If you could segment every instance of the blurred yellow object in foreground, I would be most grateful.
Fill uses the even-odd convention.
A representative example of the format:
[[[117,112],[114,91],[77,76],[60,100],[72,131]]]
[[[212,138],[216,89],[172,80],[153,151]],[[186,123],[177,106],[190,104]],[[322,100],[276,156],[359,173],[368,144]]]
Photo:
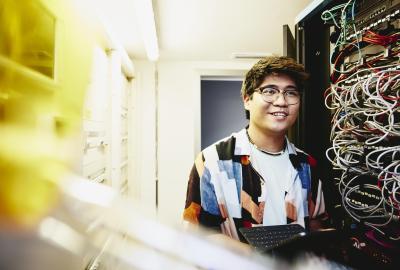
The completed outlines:
[[[0,5],[0,225],[8,224],[28,226],[36,224],[39,219],[54,208],[57,202],[59,182],[66,171],[72,168],[78,150],[74,146],[81,123],[81,115],[84,95],[89,79],[92,50],[94,39],[89,30],[90,24],[86,20],[91,16],[81,9],[77,9],[75,1],[67,0],[1,0]]]
[[[2,218],[7,217],[11,222],[15,222],[25,225],[34,224],[38,218],[47,213],[48,209],[56,204],[57,194],[57,183],[55,180],[61,177],[66,168],[66,164],[62,158],[58,160],[53,156],[57,149],[56,145],[50,145],[54,141],[48,136],[39,136],[34,134],[29,130],[16,127],[8,128],[1,127],[0,131],[2,135],[0,142],[0,169],[1,173],[0,190],[0,211]]]

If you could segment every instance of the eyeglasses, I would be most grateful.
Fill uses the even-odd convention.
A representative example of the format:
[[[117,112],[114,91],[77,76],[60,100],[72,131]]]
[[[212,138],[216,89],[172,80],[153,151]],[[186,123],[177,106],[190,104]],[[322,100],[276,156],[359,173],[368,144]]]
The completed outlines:
[[[293,88],[287,89],[281,92],[279,88],[267,85],[267,86],[256,88],[255,91],[259,92],[265,102],[272,103],[277,100],[281,93],[288,104],[289,105],[294,105],[300,102],[300,92],[295,88]]]

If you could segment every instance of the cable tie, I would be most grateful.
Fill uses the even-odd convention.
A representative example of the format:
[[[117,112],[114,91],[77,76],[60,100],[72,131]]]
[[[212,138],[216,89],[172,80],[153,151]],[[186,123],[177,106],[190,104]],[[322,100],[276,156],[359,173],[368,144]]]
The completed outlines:
[[[389,46],[385,48],[383,56],[385,57],[383,58],[388,58],[390,54],[391,48],[391,46]]]

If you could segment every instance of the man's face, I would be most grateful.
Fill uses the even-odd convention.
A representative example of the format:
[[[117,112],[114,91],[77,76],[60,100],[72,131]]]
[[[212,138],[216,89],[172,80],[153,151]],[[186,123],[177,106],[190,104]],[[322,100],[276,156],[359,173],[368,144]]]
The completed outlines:
[[[284,97],[283,94],[279,94],[278,97],[270,102],[266,102],[260,92],[254,91],[252,98],[248,96],[243,97],[245,109],[249,110],[250,114],[250,125],[259,130],[267,134],[277,136],[275,135],[281,136],[285,135],[288,129],[293,125],[297,118],[300,104],[300,101],[296,104],[290,105]],[[281,92],[292,89],[297,88],[293,79],[284,74],[270,74],[265,77],[259,88],[261,88],[267,85],[279,90]]]

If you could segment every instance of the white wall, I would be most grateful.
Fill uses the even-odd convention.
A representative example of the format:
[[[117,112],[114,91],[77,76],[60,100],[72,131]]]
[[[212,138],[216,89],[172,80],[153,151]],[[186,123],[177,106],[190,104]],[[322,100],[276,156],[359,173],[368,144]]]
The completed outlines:
[[[155,80],[155,65],[146,61],[135,61],[135,76],[132,81],[133,87],[131,107],[133,112],[129,125],[132,143],[130,146],[130,157],[132,160],[131,176],[129,181],[131,186],[130,193],[135,199],[137,199],[150,209],[155,211],[155,200],[156,196],[155,189],[156,149],[156,130],[155,121],[156,117]]]
[[[186,184],[189,171],[192,164],[194,155],[195,131],[195,113],[198,108],[194,101],[194,94],[200,82],[196,80],[196,74],[190,63],[178,62],[167,62],[158,64],[159,76],[159,97],[158,101],[159,109],[159,126],[158,147],[159,189],[159,203],[158,214],[161,219],[169,223],[179,222],[184,205],[184,195],[186,191]]]
[[[135,61],[137,99],[141,106],[138,110],[138,124],[141,128],[136,128],[138,146],[136,155],[143,160],[137,164],[137,180],[140,184],[140,199],[154,206],[155,198],[155,185],[156,175],[158,175],[158,216],[165,222],[172,224],[180,224],[185,201],[188,176],[195,157],[200,150],[200,76],[218,75],[222,76],[231,75],[243,75],[255,61],[206,62],[162,61],[156,65],[148,62]],[[152,160],[155,156],[155,150],[157,149],[158,163],[153,165]],[[157,105],[158,117],[158,123],[156,126],[155,107]],[[155,78],[158,72],[158,81],[157,88]],[[156,144],[155,136],[158,140]]]

